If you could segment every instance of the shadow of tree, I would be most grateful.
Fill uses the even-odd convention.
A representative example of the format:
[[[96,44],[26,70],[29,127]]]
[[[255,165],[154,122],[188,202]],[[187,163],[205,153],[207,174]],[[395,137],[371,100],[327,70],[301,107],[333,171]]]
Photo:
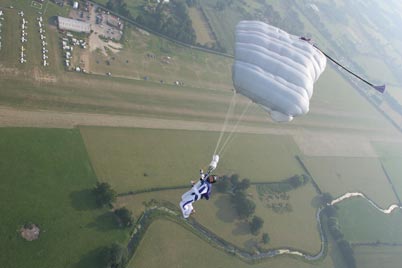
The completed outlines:
[[[258,244],[257,238],[252,238],[247,240],[246,240],[243,245],[244,245],[244,248],[247,249],[251,249],[259,245]]]
[[[249,225],[249,223],[242,221],[240,221],[236,223],[236,227],[232,232],[232,234],[237,236],[242,235],[249,235],[251,233]]]
[[[229,195],[221,194],[217,199],[214,203],[214,204],[218,209],[216,215],[218,219],[226,223],[228,223],[233,222],[236,218],[237,220],[238,216],[236,212],[232,206]]]
[[[109,231],[114,229],[119,228],[118,223],[116,219],[116,217],[113,212],[112,212],[109,211],[102,214],[97,217],[96,218],[94,222],[87,224],[88,225],[86,227],[90,228],[94,228],[100,231]]]
[[[103,252],[105,249],[104,247],[100,247],[98,248],[90,251],[83,255],[79,261],[79,262],[72,266],[74,268],[93,268],[104,267],[104,265],[102,259]]]
[[[318,208],[321,206],[322,200],[321,202],[321,197],[319,195],[315,196],[313,199],[312,197],[311,203],[310,203],[312,207],[317,209]]]
[[[70,195],[71,202],[74,209],[82,211],[87,210],[93,210],[98,208],[95,198],[94,194],[93,194],[91,189],[82,189],[84,190],[76,191],[72,192]]]
[[[330,247],[329,254],[330,258],[332,259],[333,265],[334,268],[340,268],[347,267],[342,255],[341,254],[337,246],[335,241],[332,240],[334,239],[330,239],[329,246]]]

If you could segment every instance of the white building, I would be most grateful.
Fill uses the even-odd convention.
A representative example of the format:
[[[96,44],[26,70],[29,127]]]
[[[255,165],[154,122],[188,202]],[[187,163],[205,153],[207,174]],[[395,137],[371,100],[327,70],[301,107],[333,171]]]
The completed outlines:
[[[90,23],[62,17],[58,16],[58,21],[59,29],[72,31],[77,32],[91,33],[90,32]]]

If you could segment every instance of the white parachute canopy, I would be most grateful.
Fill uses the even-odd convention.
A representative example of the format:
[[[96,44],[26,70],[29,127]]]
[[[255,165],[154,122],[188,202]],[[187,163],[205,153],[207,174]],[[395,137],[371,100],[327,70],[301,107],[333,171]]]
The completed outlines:
[[[309,110],[309,101],[313,93],[313,85],[324,70],[326,65],[326,57],[310,43],[273,26],[257,21],[240,21],[236,27],[235,60],[232,70],[232,77],[234,86],[237,91],[259,104],[270,113],[273,120],[280,122],[289,122],[296,116],[306,114]]]

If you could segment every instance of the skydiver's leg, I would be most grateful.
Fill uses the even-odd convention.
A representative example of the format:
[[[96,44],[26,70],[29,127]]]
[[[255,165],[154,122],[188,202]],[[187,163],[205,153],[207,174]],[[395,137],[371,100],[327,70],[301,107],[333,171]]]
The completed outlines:
[[[193,208],[192,204],[193,202],[191,200],[186,202],[186,201],[181,200],[183,201],[180,202],[180,207],[182,211],[183,216],[184,218],[188,218],[190,216],[194,209]]]

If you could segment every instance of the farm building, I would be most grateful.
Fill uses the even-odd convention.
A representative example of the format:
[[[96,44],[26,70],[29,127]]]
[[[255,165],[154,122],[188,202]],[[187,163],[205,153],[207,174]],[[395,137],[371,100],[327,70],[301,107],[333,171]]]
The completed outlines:
[[[67,30],[76,32],[80,32],[89,33],[90,31],[90,25],[89,23],[76,20],[62,17],[58,16],[58,21],[59,29],[63,30]]]

